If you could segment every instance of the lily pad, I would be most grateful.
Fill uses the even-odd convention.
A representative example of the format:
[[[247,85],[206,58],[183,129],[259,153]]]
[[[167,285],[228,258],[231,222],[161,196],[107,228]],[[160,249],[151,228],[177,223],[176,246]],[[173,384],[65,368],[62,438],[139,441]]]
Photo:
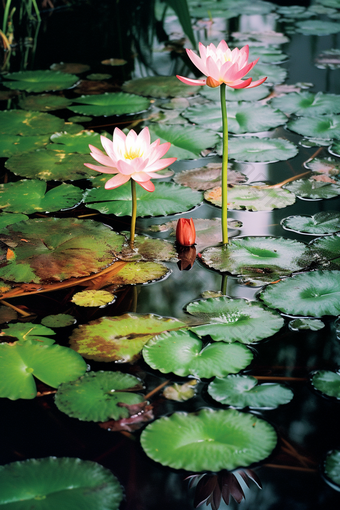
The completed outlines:
[[[326,259],[327,259],[327,263],[328,269],[340,269],[340,234],[336,234],[314,239],[310,244],[311,249]]]
[[[21,98],[19,102],[19,107],[25,110],[32,111],[40,111],[45,112],[67,108],[72,102],[72,101],[64,97],[51,94],[44,94],[40,95],[31,95]]]
[[[197,472],[214,471],[218,472],[223,469],[232,470],[241,466],[248,466],[254,462],[258,462],[266,458],[276,446],[277,436],[273,427],[265,421],[252,414],[242,413],[232,409],[220,410],[203,409],[195,413],[175,413],[169,417],[163,417],[148,425],[142,433],[141,438],[141,445],[147,455],[155,461],[173,468]]]
[[[189,304],[186,309],[189,314],[197,317],[206,324],[189,328],[200,337],[208,335],[215,341],[222,341],[228,343],[237,341],[244,344],[251,344],[272,336],[282,328],[284,322],[281,316],[263,307],[260,303],[243,299],[233,299],[225,296],[196,301]]]
[[[139,78],[125,82],[122,87],[122,91],[143,96],[148,96],[156,98],[175,97],[188,97],[196,94],[203,88],[200,86],[188,86],[184,84],[174,76],[154,76],[150,77]]]
[[[317,158],[313,158],[306,161],[303,165],[307,168],[318,174],[324,175],[338,181],[340,180],[340,163],[337,159],[329,157],[330,158],[323,158],[321,159]]]
[[[304,199],[317,200],[328,199],[336,197],[340,195],[340,184],[336,184],[329,182],[317,181],[312,178],[308,179],[300,179],[287,184],[283,187],[297,196]]]
[[[14,309],[10,308],[7,306],[0,306],[0,324],[8,323],[8,322],[17,320],[17,313]]]
[[[22,343],[29,341],[36,341],[42,344],[49,345],[54,344],[55,340],[47,337],[51,336],[55,336],[55,332],[47,326],[27,322],[25,323],[21,323],[11,324],[5,329],[0,333],[0,336],[7,336],[14,337]]]
[[[292,158],[298,154],[298,149],[296,145],[286,139],[278,138],[237,137],[232,137],[229,142],[229,146],[228,153],[230,158],[240,162],[259,162],[266,163],[286,160]],[[217,149],[219,154],[222,155],[222,143]]]
[[[175,383],[171,386],[167,386],[163,391],[163,395],[166,399],[175,401],[182,402],[186,401],[194,397],[196,393],[196,389],[195,387],[197,384],[197,380],[193,379],[181,385],[182,384]]]
[[[312,377],[311,382],[313,387],[318,390],[325,395],[339,399],[340,399],[340,371],[334,372],[326,370],[318,370]]]
[[[246,237],[233,240],[225,246],[207,248],[202,254],[202,261],[210,267],[219,271],[239,275],[266,276],[270,278],[287,275],[299,270],[310,264],[313,259],[313,255],[305,244],[291,239],[258,236],[260,237]]]
[[[133,250],[131,250],[130,246],[124,247],[121,251],[119,257],[121,260],[132,261],[169,261],[177,259],[177,253],[172,243],[162,239],[156,239],[143,235],[135,235]]]
[[[6,168],[10,170],[16,175],[48,181],[55,180],[59,181],[76,180],[97,176],[97,172],[85,167],[83,163],[91,163],[94,159],[89,155],[77,154],[52,151],[44,149],[39,149],[32,152],[19,154],[13,156],[8,159],[5,164]]]
[[[321,91],[316,94],[306,91],[302,91],[304,92],[287,94],[282,96],[273,98],[270,103],[274,107],[288,114],[294,114],[300,116],[317,116],[327,114],[333,114],[340,113],[340,95],[332,94],[323,94]]]
[[[116,420],[129,417],[128,409],[118,405],[121,403],[132,405],[142,402],[144,399],[142,395],[131,392],[132,389],[137,391],[142,389],[141,381],[136,377],[120,372],[108,372],[101,371],[97,372],[88,372],[78,379],[59,386],[55,399],[55,403],[59,410],[65,413],[70,417],[85,421],[98,421],[102,422],[112,419]]]
[[[315,59],[315,66],[320,69],[325,69],[329,68],[333,70],[339,68],[340,66],[340,50],[338,49],[328,49],[330,50],[325,50],[320,53]]]
[[[124,285],[132,285],[152,283],[156,281],[164,279],[172,273],[165,265],[154,262],[128,262],[122,270],[111,278],[108,283],[121,286]]]
[[[331,315],[336,316],[340,314],[340,271],[326,271],[319,270],[296,275],[268,286],[261,292],[260,297],[265,304],[271,308],[277,309],[286,314],[294,316],[321,317],[327,315]],[[289,299],[286,298],[289,294]]]
[[[326,326],[325,325],[321,320],[317,319],[307,319],[301,318],[303,319],[295,319],[289,322],[288,327],[293,331],[305,330],[318,331],[324,328]]]
[[[327,454],[324,465],[324,473],[326,477],[326,482],[330,485],[335,489],[339,491],[340,489],[340,450],[333,450]]]
[[[99,133],[90,130],[86,131],[81,131],[74,134],[66,133],[65,132],[55,133],[49,138],[53,143],[48,146],[47,149],[54,150],[60,150],[66,153],[75,153],[88,154],[90,153],[89,144],[90,144],[102,150],[101,137],[100,133]]]
[[[86,64],[78,63],[67,63],[61,62],[59,63],[55,63],[50,66],[50,69],[54,71],[60,71],[64,73],[72,74],[72,73],[76,74],[80,74],[86,72],[90,70],[90,66]]]
[[[49,315],[45,317],[41,320],[41,323],[45,326],[52,328],[66,327],[75,324],[76,320],[75,319],[72,315],[66,314],[58,314],[56,315]]]
[[[67,89],[73,86],[79,79],[76,75],[59,72],[55,72],[48,70],[37,70],[33,71],[24,71],[9,73],[3,76],[4,79],[3,84],[7,87],[14,90],[23,90],[29,93],[33,92],[38,93],[46,91]]]
[[[199,168],[195,168],[176,173],[172,179],[178,184],[183,185],[195,190],[207,190],[217,186],[221,186],[222,182],[222,163],[208,163],[207,165]],[[246,181],[247,179],[245,175],[240,172],[232,170],[232,165],[228,163],[228,185],[235,185]]]
[[[26,341],[24,342],[15,342],[11,344],[5,343],[0,344],[0,396],[14,400],[21,398],[26,399],[33,399],[37,393],[35,381],[33,376],[56,389],[61,383],[73,380],[84,374],[86,370],[86,364],[82,358],[71,349],[54,344],[50,345],[36,341]]]
[[[47,218],[33,219],[13,224],[3,229],[1,236],[2,240],[10,239],[14,245],[13,250],[16,258],[9,260],[6,266],[0,268],[0,277],[6,280],[26,283],[33,282],[38,283],[64,280],[71,277],[84,277],[91,273],[95,273],[111,264],[114,258],[114,253],[120,251],[125,238],[114,232],[108,227],[103,224],[90,220]]]
[[[79,306],[88,307],[101,307],[109,303],[114,302],[115,296],[110,292],[102,290],[85,290],[74,294],[71,301]]]
[[[8,110],[0,112],[0,133],[6,135],[10,135],[33,136],[50,134],[56,131],[61,131],[64,126],[64,121],[57,117],[48,113],[44,113],[19,110]]]
[[[339,23],[327,21],[319,20],[314,20],[308,19],[310,20],[303,21],[296,23],[296,32],[301,33],[304,35],[309,35],[324,36],[340,32],[340,27]]]
[[[86,95],[72,101],[78,104],[77,105],[68,107],[72,112],[83,115],[104,116],[119,115],[136,113],[147,110],[149,108],[150,104],[149,100],[145,99],[133,94],[128,94],[121,92],[117,93],[110,93]]]
[[[261,85],[261,87],[256,87],[249,89],[234,89],[227,87],[226,91],[227,109],[228,107],[228,101],[256,101],[264,98],[269,95],[269,90],[265,85]],[[216,102],[220,100],[220,87],[214,88],[206,87],[202,87],[199,93],[204,97],[208,99]]]
[[[289,403],[293,397],[293,392],[285,386],[280,384],[272,383],[258,384],[257,378],[250,376],[234,375],[230,375],[224,378],[216,378],[208,385],[208,392],[212,398],[220,403],[241,409],[247,407],[261,409],[274,409],[281,405]]]
[[[146,362],[152,368],[160,371],[166,373],[172,372],[179,376],[186,376],[191,375],[197,378],[210,378],[214,376],[222,377],[231,373],[236,373],[248,366],[253,358],[253,354],[246,346],[236,343],[214,343],[203,346],[203,343],[196,334],[190,331],[181,330],[162,333],[150,339],[143,349],[143,357]]]
[[[150,129],[151,140],[154,141],[159,138],[161,143],[168,142],[172,144],[167,154],[167,157],[177,157],[178,160],[189,159],[196,159],[200,157],[202,151],[215,148],[221,137],[216,133],[210,130],[192,126],[170,125],[152,124],[149,129]]]
[[[64,183],[46,192],[47,187],[46,182],[39,180],[23,180],[0,185],[0,208],[6,211],[17,213],[24,213],[29,214],[39,212],[52,212],[74,207],[81,201],[83,193],[81,189],[73,185]]]
[[[269,211],[286,207],[293,204],[295,201],[295,195],[289,191],[281,188],[262,188],[255,186],[246,185],[240,186],[235,185],[228,192],[228,209],[256,211]],[[205,192],[204,199],[222,208],[222,190],[221,186]]]
[[[4,229],[6,226],[23,221],[29,219],[29,217],[24,214],[13,214],[4,212],[0,214],[0,230]]]
[[[232,37],[237,41],[242,42],[242,44],[251,43],[261,43],[261,45],[269,46],[272,45],[276,46],[279,45],[284,44],[289,42],[289,38],[285,35],[281,33],[272,31],[264,31],[258,32],[252,31],[254,32],[241,31],[243,32],[233,32]]]
[[[287,230],[309,235],[328,235],[340,231],[340,212],[336,211],[322,211],[312,216],[302,215],[290,216],[281,220],[282,227]]]
[[[288,122],[287,127],[292,131],[304,136],[318,138],[334,139],[339,140],[340,138],[340,115],[318,115],[320,116],[306,117],[302,117]]]
[[[97,361],[112,362],[133,362],[137,359],[145,343],[156,334],[173,329],[178,329],[185,326],[184,323],[175,319],[166,318],[150,314],[134,314],[130,313],[115,317],[104,317],[89,323],[85,325],[81,325],[74,330],[69,340],[71,348],[80,353],[83,357]]]
[[[270,64],[258,63],[251,71],[251,76],[254,81],[258,80],[262,78],[267,77],[266,84],[269,85],[273,85],[283,83],[286,79],[288,73],[286,69]]]
[[[49,135],[31,136],[10,135],[0,134],[1,147],[0,152],[0,157],[5,157],[7,158],[15,154],[19,154],[25,152],[32,151],[36,149],[41,148],[47,145],[49,141]]]
[[[278,48],[274,46],[252,46],[250,49],[250,60],[252,61],[258,58],[262,64],[280,64],[288,60],[288,55],[284,53]],[[261,84],[260,90],[263,86]]]
[[[49,457],[41,459],[32,459],[8,464],[0,467],[0,506],[10,506],[14,509],[34,507],[43,510],[57,510],[62,507],[66,510],[84,507],[88,510],[97,510],[98,506],[102,510],[117,510],[123,497],[122,489],[117,479],[109,470],[94,462],[81,460],[76,458],[62,458]]]
[[[171,183],[163,183],[155,182],[155,190],[151,193],[140,186],[136,186],[137,198],[137,216],[156,216],[174,214],[186,211],[200,204],[203,198],[201,193],[179,185]],[[117,216],[131,216],[132,207],[131,196],[131,187],[129,182],[113,190],[107,190],[103,187],[99,188],[94,188],[86,192],[84,202],[87,207],[98,210],[103,214],[114,214]]]

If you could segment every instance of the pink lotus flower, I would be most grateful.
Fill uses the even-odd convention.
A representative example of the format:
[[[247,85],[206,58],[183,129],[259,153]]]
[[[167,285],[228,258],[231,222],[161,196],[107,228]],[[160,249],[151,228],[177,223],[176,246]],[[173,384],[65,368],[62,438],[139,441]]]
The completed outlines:
[[[207,78],[198,80],[190,79],[180,76],[176,77],[187,85],[207,85],[213,88],[217,87],[224,83],[228,86],[235,89],[246,88],[251,88],[261,85],[267,78],[267,77],[253,82],[251,77],[244,80],[241,79],[255,66],[259,59],[248,64],[249,52],[249,46],[247,45],[240,49],[236,48],[231,51],[226,43],[223,39],[216,48],[213,43],[206,47],[200,42],[199,45],[200,57],[191,50],[186,48],[188,56],[194,64]]]
[[[149,130],[146,126],[138,136],[133,129],[126,136],[119,128],[115,128],[112,142],[107,138],[101,135],[101,142],[105,150],[107,155],[103,155],[102,151],[91,145],[89,145],[92,157],[104,166],[95,165],[84,163],[89,168],[103,173],[116,174],[104,184],[106,189],[114,189],[132,179],[142,186],[147,191],[154,191],[155,187],[150,179],[155,178],[162,178],[162,175],[154,173],[164,169],[178,159],[172,158],[161,159],[169,149],[171,144],[169,142],[160,144],[160,138],[150,144],[150,135]]]

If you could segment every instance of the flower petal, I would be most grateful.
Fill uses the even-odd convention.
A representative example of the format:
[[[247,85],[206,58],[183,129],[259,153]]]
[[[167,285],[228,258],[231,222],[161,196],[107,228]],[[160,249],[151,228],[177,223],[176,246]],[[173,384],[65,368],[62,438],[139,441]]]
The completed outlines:
[[[95,147],[89,145],[92,151],[90,154],[96,161],[104,165],[109,166],[109,167],[114,166],[114,162],[110,157],[103,154],[100,150],[95,148]]]
[[[250,88],[249,86],[252,81],[252,78],[249,78],[245,80],[238,80],[230,83],[226,83],[226,85],[232,88],[237,89],[246,88]]]
[[[152,164],[159,159],[163,157],[170,148],[171,147],[171,143],[170,142],[166,142],[156,147],[151,151],[150,152],[149,157],[149,161],[148,165]]]
[[[206,85],[206,80],[198,80],[190,79],[176,75],[177,78],[184,83],[188,85],[195,85],[193,86],[202,85]]]
[[[130,180],[130,176],[126,176],[121,174],[117,174],[112,178],[107,181],[105,185],[105,189],[113,189],[118,187],[124,184]]]
[[[188,49],[187,52],[188,55],[190,59],[197,68],[198,69],[203,73],[201,74],[207,75],[207,71],[206,62],[200,58],[197,54],[192,51],[193,50]]]
[[[104,149],[107,154],[112,160],[116,160],[115,156],[114,155],[113,145],[112,141],[105,137],[101,135],[100,137],[102,145]]]
[[[208,57],[207,59],[207,63],[208,75],[218,81],[220,78],[220,71],[212,57]]]
[[[253,80],[249,86],[246,87],[249,88],[253,88],[262,84],[267,78],[267,77],[264,78],[254,81]]]
[[[114,167],[108,167],[90,164],[88,163],[84,163],[84,167],[85,166],[93,170],[103,173],[114,174],[119,173],[118,169]]]
[[[146,191],[153,192],[155,189],[155,187],[153,183],[149,180],[150,181],[142,182],[137,183],[140,184]]]
[[[157,161],[151,165],[147,167],[145,171],[148,173],[151,172],[156,172],[165,168],[173,163],[178,159],[174,157],[175,158],[168,158],[162,159]]]

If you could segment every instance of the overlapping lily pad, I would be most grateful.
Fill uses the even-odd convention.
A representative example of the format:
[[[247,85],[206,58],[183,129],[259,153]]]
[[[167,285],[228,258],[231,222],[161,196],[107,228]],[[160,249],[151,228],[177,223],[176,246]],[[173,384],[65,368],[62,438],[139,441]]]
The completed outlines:
[[[305,244],[294,240],[282,238],[268,237],[243,237],[245,238],[234,239],[225,246],[207,248],[202,254],[202,261],[210,267],[219,271],[233,274],[259,276],[267,276],[268,279],[276,277],[290,274],[305,267],[311,263],[313,259],[313,255]]]
[[[200,204],[203,198],[201,193],[173,183],[163,183],[155,182],[155,190],[151,193],[140,186],[136,186],[137,198],[137,216],[156,216],[174,214],[188,210]],[[132,207],[131,196],[131,187],[129,182],[113,190],[107,190],[103,187],[99,188],[94,188],[86,192],[84,200],[87,207],[98,210],[103,214],[114,214],[117,216],[131,216]]]
[[[339,23],[329,21],[319,20],[307,20],[296,23],[296,31],[305,35],[309,35],[324,36],[340,32],[340,27]]]
[[[340,400],[340,371],[335,372],[327,370],[320,370],[313,374],[311,380],[312,386],[323,394],[327,396],[336,398]]]
[[[282,188],[268,188],[246,185],[241,186],[235,185],[228,192],[228,208],[253,211],[269,211],[286,207],[293,204],[295,201],[295,195],[289,191]],[[221,186],[205,192],[204,199],[222,208],[222,190]]]
[[[340,234],[335,234],[333,235],[327,236],[316,239],[310,243],[310,246],[313,251],[315,250],[317,254],[319,254],[326,259],[326,264],[328,269],[336,269],[340,268]]]
[[[46,113],[18,110],[6,110],[0,112],[0,133],[6,135],[36,136],[50,134],[56,131],[61,131],[64,126],[64,121],[56,116]]]
[[[340,184],[335,184],[331,182],[316,181],[315,179],[312,178],[308,179],[299,179],[285,185],[284,188],[293,193],[297,196],[304,199],[317,200],[328,199],[336,197],[340,195]]]
[[[1,230],[5,227],[12,224],[29,219],[25,214],[13,214],[4,212],[0,214],[0,230]]]
[[[340,450],[333,450],[327,454],[324,464],[324,473],[326,477],[326,482],[330,485],[335,489],[339,491],[340,489]]]
[[[71,277],[78,277],[97,272],[111,264],[115,257],[115,252],[119,252],[125,239],[122,235],[116,233],[103,224],[90,220],[47,218],[29,220],[11,225],[2,230],[1,240],[10,239],[14,246],[15,258],[8,261],[6,266],[0,267],[0,277],[6,280],[26,283],[33,282],[38,283],[64,280]]]
[[[120,260],[131,261],[169,261],[177,259],[177,253],[173,244],[165,240],[152,238],[145,235],[135,235],[134,241],[133,250],[128,246],[124,246],[119,256]]]
[[[261,87],[256,87],[249,89],[233,89],[227,86],[226,93],[226,98],[227,102],[232,101],[256,101],[265,98],[269,93],[268,89],[265,85],[261,85]],[[206,87],[202,87],[199,93],[204,97],[210,100],[215,101],[220,101],[220,87],[214,88]]]
[[[294,114],[300,116],[310,116],[340,113],[340,95],[332,94],[325,94],[321,92],[314,94],[308,91],[304,91],[299,93],[295,92],[281,96],[272,98],[270,105],[288,114]]]
[[[20,98],[19,105],[21,109],[32,111],[41,111],[45,112],[67,108],[72,102],[72,101],[64,97],[51,94],[44,94],[40,95],[31,95],[24,97]]]
[[[29,341],[37,341],[43,344],[47,345],[51,345],[54,343],[54,339],[48,338],[50,336],[54,336],[55,332],[47,326],[27,322],[23,323],[9,324],[7,328],[2,330],[0,336],[7,336],[14,337],[22,343]]]
[[[33,71],[24,71],[9,73],[3,76],[4,79],[3,84],[7,87],[14,90],[23,90],[29,93],[33,92],[38,93],[46,91],[67,89],[73,86],[78,80],[78,76],[71,74],[67,74],[60,72],[56,72],[48,70],[37,70]]]
[[[230,139],[229,144],[228,153],[230,158],[240,162],[258,162],[267,163],[290,159],[298,154],[298,149],[295,144],[285,139],[279,138],[268,138],[246,137],[234,137]],[[219,145],[217,150],[220,155],[222,154],[222,145]]]
[[[336,316],[340,314],[340,271],[326,271],[319,270],[300,274],[268,286],[261,292],[260,297],[268,307],[276,309],[288,315],[297,316],[321,317],[327,315],[331,315]]]
[[[9,157],[15,154],[19,154],[25,152],[32,151],[36,149],[41,148],[47,145],[49,141],[49,135],[27,136],[14,135],[10,135],[0,134],[1,147],[0,152],[0,157]]]
[[[240,32],[233,32],[232,37],[238,41],[242,42],[242,45],[249,43],[255,43],[260,43],[266,46],[272,45],[277,46],[289,42],[289,38],[285,35],[283,33],[271,31],[251,32],[244,31]]]
[[[123,497],[122,489],[116,477],[107,469],[95,462],[82,460],[77,458],[66,458],[47,457],[40,459],[31,459],[0,466],[0,507],[10,506],[14,509],[34,507],[43,510],[58,510],[61,506],[65,509],[86,507],[87,510],[117,510]]]
[[[141,445],[147,455],[157,462],[176,469],[184,469],[195,472],[208,471],[232,470],[241,466],[248,466],[254,462],[258,462],[266,458],[276,446],[277,437],[274,428],[266,422],[251,414],[242,413],[235,410],[219,410],[203,409],[195,413],[176,413],[168,417],[163,417],[148,425],[141,435]]]
[[[284,229],[303,234],[314,235],[328,235],[340,231],[340,212],[336,211],[322,211],[312,216],[302,215],[296,215],[285,218],[281,221],[281,224]]]
[[[81,201],[83,193],[81,189],[73,185],[64,183],[46,192],[47,187],[46,182],[39,180],[23,180],[0,185],[0,208],[7,212],[20,213],[24,213],[29,214],[39,212],[52,212],[73,207]]]
[[[41,323],[45,326],[52,328],[66,327],[75,324],[76,320],[75,319],[72,315],[66,314],[58,314],[56,315],[49,315],[45,317],[41,320]]]
[[[90,153],[89,144],[90,144],[102,150],[103,150],[101,142],[100,133],[88,130],[89,131],[81,131],[74,134],[66,133],[65,132],[55,133],[49,138],[53,143],[48,145],[47,149],[54,150],[60,150],[67,154],[70,153],[75,153],[88,154]]]
[[[325,325],[321,320],[317,319],[312,319],[303,318],[299,319],[295,319],[289,322],[288,326],[292,331],[307,330],[314,331],[318,331],[324,328],[326,326]]]
[[[302,117],[288,122],[287,127],[291,130],[303,136],[318,138],[334,139],[339,140],[340,138],[340,115],[318,115],[320,116],[308,117]]]
[[[125,82],[122,87],[122,91],[143,96],[148,96],[157,98],[174,97],[188,97],[197,94],[202,87],[200,86],[188,86],[183,83],[174,76],[154,76],[150,77],[139,78]]]
[[[164,373],[172,372],[179,376],[186,376],[191,375],[198,378],[210,378],[214,376],[222,377],[231,373],[236,373],[248,366],[253,359],[253,355],[249,349],[245,346],[237,343],[214,343],[203,346],[203,342],[193,332],[182,330],[163,333],[154,337],[143,347],[143,357],[147,364],[154,369],[159,370]]]
[[[120,286],[125,285],[132,285],[152,283],[156,281],[164,279],[172,273],[165,265],[154,262],[128,262],[122,270],[111,278],[109,283],[111,284]]]
[[[199,168],[195,168],[176,173],[172,179],[178,184],[184,185],[196,190],[205,190],[210,189],[216,186],[221,186],[222,180],[222,163],[208,163],[207,165]],[[246,176],[240,172],[232,170],[232,165],[228,163],[228,185],[234,185],[246,181]]]
[[[150,314],[134,314],[130,313],[115,317],[104,317],[89,323],[85,325],[81,325],[74,330],[70,338],[70,346],[84,357],[98,361],[110,362],[114,361],[119,362],[132,362],[138,359],[140,352],[147,341],[155,335],[173,329],[178,329],[185,326],[184,323],[175,319],[166,318]]]
[[[113,303],[116,297],[110,292],[103,290],[95,290],[89,289],[91,290],[85,290],[74,294],[71,301],[79,306],[88,307],[101,307],[109,303]]]
[[[327,49],[329,50],[325,50],[321,53],[315,58],[315,64],[317,68],[322,69],[326,69],[328,68],[334,70],[334,69],[338,69],[340,66],[340,50],[338,49]]]
[[[334,158],[329,157],[327,158],[313,158],[306,161],[304,165],[306,168],[311,170],[317,174],[330,178],[336,181],[340,180],[340,162]]]
[[[257,378],[250,376],[234,375],[230,375],[224,378],[216,378],[208,385],[208,392],[212,398],[220,403],[242,409],[246,407],[266,409],[273,409],[281,405],[289,403],[293,397],[293,392],[285,386],[280,384],[272,383],[258,384]]]
[[[262,78],[267,77],[266,84],[269,85],[279,84],[284,82],[287,76],[287,70],[271,64],[258,63],[249,73],[253,80],[253,81],[258,80]]]
[[[255,343],[265,338],[270,337],[280,330],[284,322],[280,315],[264,308],[260,303],[243,299],[232,299],[224,296],[217,298],[209,298],[205,300],[194,301],[188,305],[186,309],[188,313],[198,318],[206,324],[189,328],[200,337],[210,335],[213,340],[226,342],[228,343],[237,341],[241,343],[248,344]]]
[[[88,372],[78,379],[59,386],[55,399],[55,403],[59,410],[71,417],[86,421],[95,421],[103,422],[111,419],[116,420],[129,417],[128,409],[118,405],[121,403],[132,405],[142,402],[144,400],[143,396],[133,392],[131,390],[137,391],[143,388],[140,379],[131,375],[120,372],[108,372],[100,371],[98,372]]]
[[[104,116],[119,115],[137,113],[148,109],[150,105],[149,100],[140,97],[134,94],[128,94],[121,92],[115,93],[94,94],[83,96],[72,101],[77,105],[68,107],[72,112],[83,115]]]

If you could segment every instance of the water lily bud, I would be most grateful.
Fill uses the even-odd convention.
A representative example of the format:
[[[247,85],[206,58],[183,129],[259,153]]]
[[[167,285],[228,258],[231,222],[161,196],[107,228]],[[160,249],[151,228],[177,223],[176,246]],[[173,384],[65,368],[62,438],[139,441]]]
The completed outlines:
[[[192,218],[188,219],[184,218],[180,218],[177,223],[176,234],[176,239],[177,243],[183,246],[191,246],[195,243],[196,235],[194,223]]]

